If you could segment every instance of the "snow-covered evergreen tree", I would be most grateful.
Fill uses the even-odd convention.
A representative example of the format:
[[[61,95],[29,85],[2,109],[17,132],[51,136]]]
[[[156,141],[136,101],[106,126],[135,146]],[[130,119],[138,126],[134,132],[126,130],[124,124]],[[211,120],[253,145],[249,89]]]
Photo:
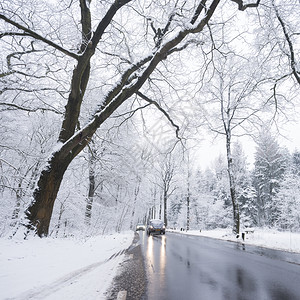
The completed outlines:
[[[279,228],[287,230],[300,230],[300,209],[299,211],[300,203],[300,185],[299,162],[299,152],[295,152],[292,157],[290,162],[289,168],[286,172],[282,181],[280,185],[280,189],[276,196],[275,200],[276,208],[278,212],[276,220],[276,224]]]
[[[234,173],[236,185],[237,200],[239,204],[241,215],[241,222],[242,226],[252,226],[256,224],[257,214],[257,209],[255,205],[255,190],[253,186],[246,155],[245,154],[241,143],[237,142],[234,145],[232,156],[233,156]]]
[[[278,193],[283,176],[287,166],[287,158],[283,150],[279,145],[275,137],[271,133],[269,128],[265,127],[261,132],[256,142],[257,144],[255,159],[254,184],[257,194],[258,221],[258,225],[263,226],[271,226],[275,224],[277,213],[278,215],[277,207],[274,202],[276,194]]]

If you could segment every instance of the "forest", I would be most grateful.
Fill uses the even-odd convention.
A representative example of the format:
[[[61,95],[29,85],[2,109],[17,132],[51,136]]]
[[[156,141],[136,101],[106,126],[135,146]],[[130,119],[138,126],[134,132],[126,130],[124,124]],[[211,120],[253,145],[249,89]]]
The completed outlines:
[[[299,24],[300,0],[149,0],[42,0],[3,0],[0,4],[0,121],[0,236],[12,236],[16,234],[61,237],[82,234],[92,235],[134,229],[138,222],[146,223],[150,218],[161,218],[169,228],[199,229],[230,228],[236,235],[245,227],[268,227],[283,230],[300,231],[300,149],[291,151],[282,142],[282,125],[298,121],[297,110],[300,104],[300,31]],[[222,140],[222,152],[216,157],[212,156],[210,165],[202,161],[199,152],[205,140]],[[245,136],[255,144],[254,164],[248,162]]]

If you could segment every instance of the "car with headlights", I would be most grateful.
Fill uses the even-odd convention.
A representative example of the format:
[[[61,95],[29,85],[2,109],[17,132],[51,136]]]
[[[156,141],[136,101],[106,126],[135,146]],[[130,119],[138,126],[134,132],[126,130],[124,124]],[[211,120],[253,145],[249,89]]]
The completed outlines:
[[[145,229],[146,229],[144,224],[137,224],[136,227],[136,231],[141,231],[139,230],[145,231]]]
[[[150,237],[150,234],[165,234],[165,225],[163,221],[159,219],[151,219],[148,224],[147,227],[147,233]]]

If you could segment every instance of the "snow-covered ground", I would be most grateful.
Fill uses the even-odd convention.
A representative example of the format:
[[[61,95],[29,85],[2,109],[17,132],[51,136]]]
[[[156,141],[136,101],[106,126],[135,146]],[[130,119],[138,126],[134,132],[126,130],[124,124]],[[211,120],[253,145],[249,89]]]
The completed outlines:
[[[130,246],[134,236],[132,231],[119,234],[93,237],[83,240],[72,239],[32,238],[28,240],[0,239],[0,299],[70,299],[74,300],[78,299],[105,299],[105,293],[111,283],[113,278],[116,274],[118,265],[124,258],[122,251]]]
[[[180,233],[186,234],[203,236],[232,241],[238,242],[246,244],[253,245],[270,248],[292,252],[300,253],[300,233],[290,232],[283,232],[272,229],[267,229],[253,228],[253,233],[245,234],[245,240],[243,241],[241,236],[237,239],[232,233],[230,229],[204,230],[199,231],[191,230],[187,232],[183,231]]]
[[[46,239],[32,238],[28,240],[9,239],[5,238],[0,239],[0,299],[55,299],[70,299],[74,300],[91,299],[105,299],[105,294],[117,272],[118,266],[123,260],[125,256],[122,252],[130,246],[134,236],[133,232],[123,232],[125,233],[79,239],[73,238],[62,239],[44,238]],[[285,250],[300,253],[300,233],[280,232],[273,230],[254,229],[254,233],[247,234],[244,243]],[[234,241],[243,242],[241,238],[237,240],[229,230],[192,231],[180,233],[205,236]]]

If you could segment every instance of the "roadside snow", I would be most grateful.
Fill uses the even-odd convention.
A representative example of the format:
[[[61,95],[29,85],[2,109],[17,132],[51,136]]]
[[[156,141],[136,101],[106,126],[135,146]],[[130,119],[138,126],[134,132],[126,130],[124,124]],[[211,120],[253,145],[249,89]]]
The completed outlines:
[[[125,232],[125,233],[102,236],[91,237],[85,240],[72,238],[66,239],[58,239],[48,238],[44,239],[34,238],[25,241],[16,239],[0,239],[0,299],[13,299],[17,300],[38,299],[48,300],[67,299],[77,300],[92,299],[105,299],[105,294],[117,272],[117,267],[124,259],[122,252],[131,245],[133,238],[133,232]],[[254,245],[300,253],[300,233],[282,232],[274,230],[264,230],[255,228],[253,233],[246,234],[245,241],[236,238],[229,229],[205,231],[198,231],[192,230],[187,232],[179,231],[180,233],[210,237]]]
[[[254,245],[263,247],[270,248],[292,252],[300,253],[300,233],[288,232],[283,232],[272,229],[267,229],[253,228],[254,232],[245,235],[245,241],[242,240],[241,236],[237,239],[230,229],[203,230],[191,230],[187,232],[185,231],[176,231],[184,234],[197,235],[238,242],[250,245]]]
[[[67,239],[59,239],[45,238],[47,239],[33,238],[26,240],[0,239],[0,299],[91,299],[105,299],[105,293],[116,273],[118,265],[124,258],[122,251],[126,249],[131,245],[133,238],[133,232],[125,232],[125,233],[103,236],[92,237],[85,240]]]

